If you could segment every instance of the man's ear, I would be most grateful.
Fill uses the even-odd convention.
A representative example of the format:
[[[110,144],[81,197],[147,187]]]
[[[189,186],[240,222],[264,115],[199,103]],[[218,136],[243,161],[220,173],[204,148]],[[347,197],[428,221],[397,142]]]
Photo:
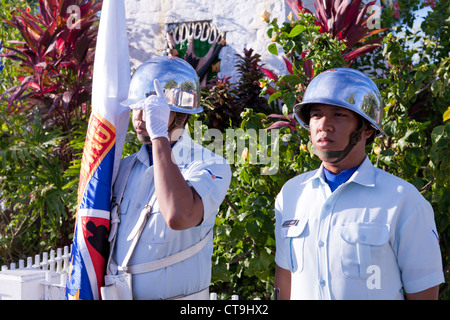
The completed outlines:
[[[367,126],[364,131],[363,133],[366,139],[368,139],[373,135],[375,131],[371,126]]]
[[[370,126],[366,126],[365,130],[363,131],[362,136],[366,138],[366,145],[367,145],[371,144],[374,140],[375,136],[375,130],[374,128]]]

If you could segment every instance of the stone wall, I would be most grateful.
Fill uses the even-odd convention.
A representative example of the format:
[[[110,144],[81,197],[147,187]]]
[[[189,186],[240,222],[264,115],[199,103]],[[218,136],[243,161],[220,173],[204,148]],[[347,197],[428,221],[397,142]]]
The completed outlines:
[[[219,32],[225,32],[227,45],[223,48],[220,55],[221,63],[221,69],[220,76],[235,74],[234,66],[236,61],[235,54],[242,54],[244,48],[253,49],[262,56],[262,61],[269,67],[278,72],[284,72],[284,64],[281,57],[275,57],[268,52],[267,47],[270,43],[267,33],[267,23],[261,20],[261,15],[265,9],[271,13],[272,17],[277,17],[279,21],[285,21],[291,9],[284,0],[264,0],[256,1],[234,0],[221,0],[217,1],[201,0],[182,1],[178,0],[165,1],[161,0],[125,0],[132,68],[136,68],[143,62],[153,57],[166,54],[166,34],[170,24],[187,22],[204,21],[209,21],[211,25],[215,25]]]
[[[280,23],[286,21],[291,9],[285,0],[261,0],[257,1],[239,0],[191,0],[187,1],[177,0],[125,0],[128,33],[132,68],[136,68],[143,62],[156,56],[166,55],[167,42],[166,38],[169,25],[201,21],[208,21],[211,26],[215,25],[219,32],[226,32],[226,45],[222,50],[220,54],[221,63],[219,76],[232,76],[236,73],[234,67],[237,60],[235,54],[242,54],[244,48],[252,49],[261,56],[262,61],[266,67],[280,74],[287,72],[282,58],[274,56],[267,51],[270,40],[267,35],[267,23],[262,21],[261,16],[265,9],[270,13],[272,18],[276,17]],[[304,0],[304,5],[314,13],[314,0]]]

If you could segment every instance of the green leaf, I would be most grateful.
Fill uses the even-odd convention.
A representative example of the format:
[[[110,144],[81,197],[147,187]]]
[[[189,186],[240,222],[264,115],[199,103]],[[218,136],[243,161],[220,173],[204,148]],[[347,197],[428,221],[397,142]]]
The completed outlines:
[[[242,168],[241,172],[240,173],[240,177],[243,181],[244,182],[248,184],[250,183],[250,180],[249,175],[246,169],[247,168]]]
[[[301,25],[297,25],[297,26],[293,28],[291,32],[290,32],[288,37],[292,38],[298,35],[304,31],[305,30],[305,26]]]
[[[256,221],[254,220],[249,220],[246,225],[248,234],[254,238],[258,237],[259,233],[259,227]]]
[[[268,51],[273,54],[273,55],[278,56],[278,51],[277,47],[275,43],[273,43],[268,46]]]
[[[441,139],[444,134],[444,126],[437,126],[433,131],[431,135],[433,145],[434,144],[435,144]]]
[[[426,77],[426,73],[420,70],[416,72],[415,77],[415,81],[421,83]]]
[[[288,107],[291,111],[296,101],[296,97],[295,96],[292,92],[289,92],[283,95],[283,100]]]
[[[391,84],[391,80],[389,79],[376,79],[372,81],[375,83],[378,84]]]
[[[293,74],[289,74],[282,77],[282,80],[286,82],[287,82],[293,86],[300,84],[302,81],[302,79],[298,76]]]
[[[275,100],[281,97],[282,95],[282,93],[281,92],[277,92],[273,94],[272,94],[269,99],[268,102],[268,104],[272,103]]]

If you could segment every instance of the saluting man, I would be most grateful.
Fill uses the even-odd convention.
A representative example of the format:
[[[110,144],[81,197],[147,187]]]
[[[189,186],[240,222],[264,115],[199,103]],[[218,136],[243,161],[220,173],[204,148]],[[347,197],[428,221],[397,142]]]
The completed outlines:
[[[314,151],[322,161],[320,169],[297,176],[286,183],[277,197],[275,206],[276,222],[276,264],[275,287],[279,289],[281,299],[402,299],[437,299],[439,286],[444,280],[441,256],[432,207],[413,185],[373,166],[365,152],[366,145],[384,134],[381,128],[382,110],[381,96],[375,84],[361,72],[346,68],[338,68],[323,72],[313,79],[307,89],[302,102],[294,107],[295,115],[300,124],[310,131],[310,138]]]
[[[113,191],[113,211],[111,233],[111,256],[107,267],[106,286],[117,285],[119,293],[112,298],[143,299],[209,299],[209,286],[211,279],[211,258],[213,250],[212,230],[219,207],[225,196],[231,180],[231,171],[228,163],[222,158],[193,142],[184,128],[190,114],[201,112],[199,104],[200,95],[198,79],[194,69],[184,60],[173,57],[159,57],[147,61],[137,69],[131,80],[129,97],[123,104],[133,109],[132,122],[138,138],[143,145],[140,151],[122,160]],[[122,295],[121,282],[125,278],[129,283],[131,295]]]

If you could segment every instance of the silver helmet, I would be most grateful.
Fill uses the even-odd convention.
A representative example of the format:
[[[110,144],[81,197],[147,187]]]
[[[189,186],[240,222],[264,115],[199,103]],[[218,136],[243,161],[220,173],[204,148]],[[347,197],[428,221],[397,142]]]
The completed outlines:
[[[294,113],[296,118],[302,126],[309,130],[309,107],[313,104],[327,104],[346,108],[353,111],[367,120],[376,131],[375,137],[385,136],[381,126],[383,106],[381,94],[373,81],[363,73],[354,69],[346,68],[337,68],[324,71],[313,79],[308,86],[305,92],[302,103],[298,104],[294,107]]]
[[[145,62],[137,69],[132,77],[127,100],[123,101],[121,104],[128,107],[156,93],[154,86],[154,80],[158,79],[165,94],[171,110],[177,112],[191,114],[199,113],[203,111],[200,105],[200,88],[198,76],[193,67],[187,62],[180,58],[165,56],[161,56],[149,60]]]

